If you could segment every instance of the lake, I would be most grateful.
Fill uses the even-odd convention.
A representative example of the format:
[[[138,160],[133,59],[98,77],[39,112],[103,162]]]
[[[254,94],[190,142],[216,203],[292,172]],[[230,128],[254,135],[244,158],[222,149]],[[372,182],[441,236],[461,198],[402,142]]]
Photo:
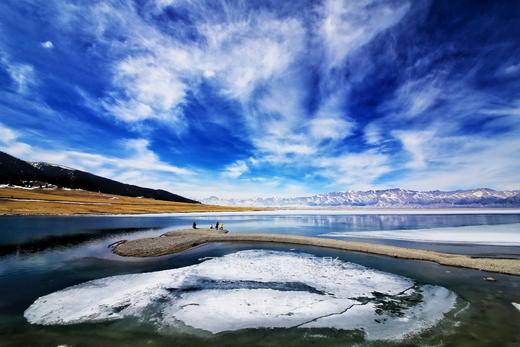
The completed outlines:
[[[112,254],[108,246],[118,240],[157,236],[171,229],[189,228],[194,220],[203,228],[218,221],[232,232],[258,233],[277,233],[345,239],[489,257],[520,258],[520,214],[394,214],[346,214],[324,211],[303,213],[282,211],[270,213],[234,213],[189,215],[101,216],[0,216],[0,345],[188,345],[229,344],[268,345],[379,345],[383,340],[386,345],[519,345],[520,313],[511,303],[520,303],[520,277],[447,267],[423,261],[402,260],[365,254],[310,247],[265,244],[227,243],[208,244],[179,254],[147,259],[123,258]],[[29,318],[51,325],[29,324],[23,314],[30,307]],[[50,295],[38,305],[32,305],[38,297]],[[495,278],[496,282],[484,281],[487,276]],[[275,298],[276,304],[261,304]],[[124,306],[114,304],[118,300],[126,302]],[[82,315],[80,308],[91,311]],[[142,297],[149,301],[135,301]],[[76,289],[65,289],[80,284]],[[233,328],[242,324],[244,329]]]

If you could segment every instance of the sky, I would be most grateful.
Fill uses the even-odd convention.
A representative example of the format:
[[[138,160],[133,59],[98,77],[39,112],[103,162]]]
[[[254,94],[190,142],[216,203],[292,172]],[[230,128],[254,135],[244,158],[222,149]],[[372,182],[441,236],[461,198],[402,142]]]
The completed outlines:
[[[219,197],[301,196],[334,191],[397,188],[420,190],[488,188],[520,190],[520,1],[333,0],[313,1],[136,0],[132,1],[9,0],[0,2],[0,150],[28,161],[46,161],[72,167],[128,183],[164,189],[192,198]]]

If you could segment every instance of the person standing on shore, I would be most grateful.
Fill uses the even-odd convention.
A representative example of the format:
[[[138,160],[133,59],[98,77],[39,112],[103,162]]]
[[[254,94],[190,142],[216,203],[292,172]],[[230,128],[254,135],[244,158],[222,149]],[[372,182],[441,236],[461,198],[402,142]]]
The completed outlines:
[[[220,226],[220,230],[223,230],[223,222]]]
[[[196,222],[194,221],[192,225],[193,230],[194,229],[197,229]]]
[[[215,229],[218,230],[219,228],[219,223],[217,220]]]

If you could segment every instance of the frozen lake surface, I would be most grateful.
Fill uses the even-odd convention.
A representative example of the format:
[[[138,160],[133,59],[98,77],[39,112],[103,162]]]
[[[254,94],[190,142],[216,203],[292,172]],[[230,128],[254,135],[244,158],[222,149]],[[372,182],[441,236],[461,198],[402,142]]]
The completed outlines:
[[[454,227],[429,228],[417,229],[402,229],[378,231],[348,232],[333,232],[319,235],[337,238],[367,238],[394,240],[399,240],[423,242],[450,243],[460,243],[486,245],[511,246],[520,246],[520,223],[511,223],[513,224],[491,225],[478,225]]]

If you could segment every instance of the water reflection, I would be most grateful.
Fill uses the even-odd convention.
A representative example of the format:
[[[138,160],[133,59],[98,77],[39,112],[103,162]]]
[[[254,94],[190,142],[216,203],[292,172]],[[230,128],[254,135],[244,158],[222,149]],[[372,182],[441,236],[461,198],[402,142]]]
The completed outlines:
[[[420,229],[520,223],[520,214],[422,215],[309,215],[304,215],[267,215],[185,216],[52,216],[0,216],[0,256],[33,254],[58,249],[69,249],[83,244],[117,240],[150,236],[157,236],[167,230],[190,227],[194,219],[201,228],[219,221],[232,232],[251,233],[275,233],[311,236],[342,234],[342,240],[350,232]],[[451,252],[457,252],[488,256],[493,254],[508,255],[520,254],[520,247],[507,247],[501,248],[476,246],[472,249],[459,245],[448,245],[390,240],[367,239],[363,241]]]
[[[47,251],[53,249],[75,246],[86,242],[98,239],[103,239],[109,236],[138,232],[139,231],[161,229],[156,227],[154,228],[120,228],[93,230],[89,232],[83,232],[60,235],[50,235],[39,238],[26,239],[26,241],[15,244],[0,244],[0,256],[4,256],[12,254],[20,255],[24,255],[28,253],[35,253]]]

